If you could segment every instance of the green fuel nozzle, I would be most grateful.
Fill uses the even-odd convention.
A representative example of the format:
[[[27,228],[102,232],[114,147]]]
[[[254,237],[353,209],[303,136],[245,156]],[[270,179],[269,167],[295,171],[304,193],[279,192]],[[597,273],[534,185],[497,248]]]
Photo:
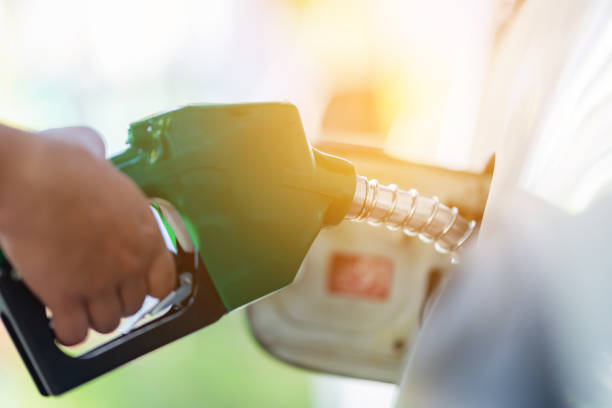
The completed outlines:
[[[180,215],[199,254],[225,306],[232,310],[281,288],[292,282],[307,251],[323,226],[336,224],[343,220],[350,207],[356,187],[356,174],[351,162],[323,153],[311,147],[305,135],[299,114],[294,105],[282,103],[260,104],[187,106],[157,115],[132,124],[129,131],[129,149],[111,160],[119,169],[133,179],[152,200],[161,199],[171,203]]]
[[[166,112],[131,124],[128,150],[113,158],[113,163],[135,181],[148,196],[172,203],[182,218],[220,296],[229,311],[292,283],[304,257],[322,227],[340,223],[345,218],[377,224],[384,224],[390,229],[400,229],[408,235],[418,235],[424,242],[433,242],[440,252],[455,252],[470,235],[476,224],[459,216],[456,208],[449,208],[434,198],[421,197],[415,190],[403,191],[394,186],[382,186],[357,174],[352,164],[344,159],[323,153],[311,147],[305,135],[298,111],[295,106],[287,103],[265,103],[261,104],[189,106]]]
[[[154,203],[156,217],[169,237],[177,240],[175,259],[179,277],[173,303],[163,299],[158,306],[166,310],[161,316],[140,325],[133,325],[119,336],[79,356],[70,356],[58,348],[44,306],[27,288],[0,252],[0,316],[41,394],[58,395],[106,373],[144,354],[211,324],[228,312],[278,290],[291,283],[312,243],[322,228],[349,219],[387,227],[434,243],[437,251],[455,253],[471,234],[475,225],[460,216],[456,208],[447,207],[435,198],[422,197],[414,190],[404,191],[393,185],[384,186],[358,175],[350,161],[314,150],[305,136],[299,114],[294,105],[283,103],[187,106],[153,116],[132,124],[129,130],[128,148],[111,159],[115,166],[132,179]]]

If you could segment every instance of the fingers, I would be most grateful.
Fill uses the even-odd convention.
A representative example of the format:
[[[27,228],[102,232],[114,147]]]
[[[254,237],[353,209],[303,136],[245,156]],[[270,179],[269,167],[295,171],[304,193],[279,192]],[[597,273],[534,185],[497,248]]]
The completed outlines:
[[[175,287],[176,283],[176,275],[174,261],[170,252],[164,248],[158,252],[158,254],[151,266],[148,277],[149,294],[154,297],[162,299],[171,292]]]
[[[38,134],[52,139],[59,140],[79,146],[87,150],[96,157],[101,158],[105,158],[105,145],[103,139],[97,131],[88,127],[68,127],[64,128],[49,129],[44,131],[38,132]]]
[[[110,333],[118,326],[121,316],[128,316],[138,311],[147,292],[147,284],[144,278],[128,280],[122,284],[116,293],[109,292],[105,294],[94,297],[84,304],[76,302],[66,302],[52,309],[53,317],[52,317],[54,331],[59,342],[67,346],[73,346],[86,339],[89,327],[101,333]]]
[[[67,346],[71,346],[82,342],[87,336],[88,328],[89,324],[86,310],[83,304],[77,302],[60,304],[52,309],[53,316],[52,317],[54,331],[59,342]]]
[[[144,300],[144,298],[147,293],[147,280],[143,277],[141,278],[137,278],[131,279],[123,283],[119,288],[119,295],[121,303],[122,316],[128,316],[137,312],[140,308]]]
[[[100,333],[110,333],[119,325],[121,317],[133,314],[139,310],[147,293],[158,298],[163,298],[175,288],[176,278],[175,266],[170,252],[162,249],[156,257],[146,278],[133,278],[122,283],[116,291],[109,291],[103,294],[94,296],[84,303],[75,302],[66,302],[52,309],[54,330],[57,338],[63,345],[70,346],[80,343],[86,338],[89,326]]]
[[[110,333],[119,325],[121,314],[121,302],[118,295],[115,291],[109,291],[107,293],[94,297],[88,301],[87,308],[90,326],[100,333]]]

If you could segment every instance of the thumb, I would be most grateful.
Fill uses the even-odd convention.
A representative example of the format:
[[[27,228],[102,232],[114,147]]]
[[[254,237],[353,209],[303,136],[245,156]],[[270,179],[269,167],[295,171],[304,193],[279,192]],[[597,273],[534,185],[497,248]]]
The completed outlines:
[[[82,147],[98,158],[105,158],[105,145],[103,140],[99,133],[93,129],[88,127],[65,127],[46,130],[36,133],[39,135],[51,139],[62,141]]]

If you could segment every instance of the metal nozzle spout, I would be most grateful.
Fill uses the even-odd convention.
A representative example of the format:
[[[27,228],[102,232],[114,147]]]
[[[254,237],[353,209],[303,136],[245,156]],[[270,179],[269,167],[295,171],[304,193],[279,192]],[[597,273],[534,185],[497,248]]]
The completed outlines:
[[[355,221],[365,221],[372,225],[378,225],[383,224],[391,230],[402,230],[406,235],[419,237],[423,242],[434,243],[435,248],[438,252],[456,254],[460,247],[466,243],[472,234],[476,226],[476,221],[468,221],[459,214],[456,207],[450,208],[439,202],[437,197],[431,198],[420,196],[415,189],[407,190],[401,190],[395,185],[384,186],[379,184],[377,180],[370,180],[358,174],[354,197],[346,218]]]

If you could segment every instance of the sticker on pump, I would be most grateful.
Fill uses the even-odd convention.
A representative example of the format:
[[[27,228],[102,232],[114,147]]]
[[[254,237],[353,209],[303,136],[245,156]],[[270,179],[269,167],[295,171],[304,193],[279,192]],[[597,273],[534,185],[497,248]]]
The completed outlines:
[[[331,257],[329,265],[327,280],[327,288],[328,292],[334,295],[347,295],[364,299],[380,301],[384,301],[388,299],[390,292],[394,270],[394,264],[391,259],[383,256],[341,253],[333,253]]]

